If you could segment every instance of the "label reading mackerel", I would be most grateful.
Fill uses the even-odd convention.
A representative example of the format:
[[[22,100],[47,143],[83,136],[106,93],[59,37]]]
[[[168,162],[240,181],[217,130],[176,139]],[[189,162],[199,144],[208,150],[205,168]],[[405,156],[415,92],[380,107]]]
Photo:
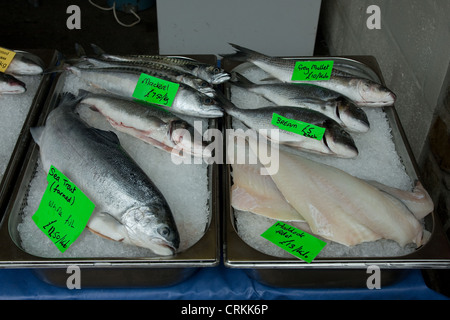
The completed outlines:
[[[161,79],[142,73],[138,81],[132,96],[137,99],[150,103],[166,107],[171,107],[178,90],[180,84]]]
[[[32,217],[32,219],[38,227],[54,244],[62,253],[76,240],[83,231],[95,207],[94,203],[74,184],[63,174],[52,165],[46,178],[48,183],[40,203],[38,209]]]
[[[313,261],[327,243],[301,230],[282,222],[278,221],[263,233],[261,236],[293,255],[309,263]]]
[[[310,138],[316,139],[320,141],[322,139],[326,129],[315,125],[293,119],[289,119],[275,113],[273,113],[272,121],[271,124],[276,126],[283,130],[295,133]]]
[[[0,47],[0,72],[5,72],[16,53],[13,51],[8,50]]]
[[[325,81],[330,79],[333,67],[334,61],[332,60],[325,60],[321,61],[296,61],[294,70],[292,76],[292,81]]]

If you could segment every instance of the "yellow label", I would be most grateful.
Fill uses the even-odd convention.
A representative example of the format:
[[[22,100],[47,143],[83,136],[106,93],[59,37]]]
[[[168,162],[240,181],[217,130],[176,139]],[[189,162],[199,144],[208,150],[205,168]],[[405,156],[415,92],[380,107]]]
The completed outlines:
[[[16,53],[13,51],[8,50],[0,47],[0,72],[5,72]]]

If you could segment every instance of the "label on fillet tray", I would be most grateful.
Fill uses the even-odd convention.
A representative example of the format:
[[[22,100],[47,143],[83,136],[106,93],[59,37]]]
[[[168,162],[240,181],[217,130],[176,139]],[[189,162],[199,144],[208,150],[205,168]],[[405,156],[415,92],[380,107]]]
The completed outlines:
[[[8,50],[0,47],[0,72],[5,72],[16,53],[13,51]]]
[[[147,102],[153,104],[166,107],[171,107],[178,90],[180,84],[161,79],[142,73],[136,85],[135,89],[133,93],[133,98]]]
[[[296,61],[294,70],[292,76],[292,81],[325,81],[330,79],[333,67],[334,61],[332,60],[325,60],[321,61]]]
[[[33,220],[39,228],[55,245],[62,253],[77,239],[84,229],[95,207],[94,203],[74,184],[63,174],[52,165],[46,178],[48,184],[40,203],[38,209],[32,217]]]
[[[327,243],[301,230],[282,222],[278,221],[263,233],[261,236],[281,248],[293,255],[309,263],[313,261]]]
[[[273,113],[272,121],[271,124],[276,126],[283,130],[295,133],[310,138],[316,139],[320,141],[322,139],[326,129],[315,125],[293,119],[289,119],[275,113]]]

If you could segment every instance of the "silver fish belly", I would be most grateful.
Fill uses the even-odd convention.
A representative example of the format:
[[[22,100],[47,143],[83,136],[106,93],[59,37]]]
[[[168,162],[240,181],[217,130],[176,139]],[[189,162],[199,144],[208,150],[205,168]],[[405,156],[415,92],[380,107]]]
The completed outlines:
[[[151,250],[158,255],[173,255],[179,246],[179,235],[170,209],[164,197],[150,179],[121,147],[116,135],[111,132],[95,129],[87,125],[72,111],[78,101],[68,95],[64,95],[59,106],[50,113],[46,121],[45,127],[31,128],[33,138],[40,147],[40,154],[44,170],[48,172],[50,165],[54,165],[78,186],[95,204],[96,208],[89,221],[87,227],[92,231],[104,237],[125,243],[147,248]]]

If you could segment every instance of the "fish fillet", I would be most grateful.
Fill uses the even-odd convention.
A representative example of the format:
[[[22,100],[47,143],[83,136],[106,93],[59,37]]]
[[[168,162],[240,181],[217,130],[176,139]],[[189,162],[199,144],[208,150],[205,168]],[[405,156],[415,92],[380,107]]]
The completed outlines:
[[[307,221],[313,233],[335,242],[350,246],[383,238],[394,240],[402,246],[412,242],[421,245],[423,230],[421,225],[418,221],[402,202],[364,181],[336,168],[322,164],[279,150],[279,171],[271,176],[276,185],[285,198]]]

